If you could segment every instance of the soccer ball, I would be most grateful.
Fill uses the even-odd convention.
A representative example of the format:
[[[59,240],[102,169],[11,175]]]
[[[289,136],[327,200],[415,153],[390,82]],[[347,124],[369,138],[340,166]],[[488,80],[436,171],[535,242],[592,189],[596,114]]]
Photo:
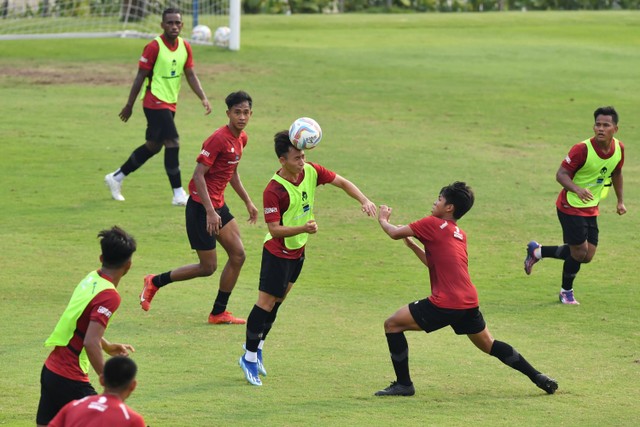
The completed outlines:
[[[212,34],[211,30],[208,26],[204,25],[198,25],[193,28],[191,36],[191,40],[197,42],[210,42]]]
[[[313,119],[307,117],[303,117],[294,121],[289,130],[289,138],[292,144],[299,150],[312,149],[318,145],[322,138],[322,130],[318,123]]]
[[[225,48],[229,46],[229,42],[231,33],[230,27],[223,26],[217,28],[214,34],[213,44],[216,46]]]

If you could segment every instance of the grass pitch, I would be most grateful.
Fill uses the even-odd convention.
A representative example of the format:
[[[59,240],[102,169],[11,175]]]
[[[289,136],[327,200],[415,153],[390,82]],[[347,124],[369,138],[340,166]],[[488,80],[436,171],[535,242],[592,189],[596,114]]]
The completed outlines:
[[[362,216],[356,203],[334,187],[321,188],[317,196],[319,232],[309,240],[307,263],[299,282],[282,309],[264,350],[269,375],[261,389],[247,385],[237,364],[245,327],[213,327],[205,323],[220,275],[172,285],[158,294],[149,313],[141,312],[136,299],[145,274],[162,272],[195,260],[186,239],[182,209],[170,206],[170,191],[159,156],[124,181],[125,203],[112,202],[102,180],[143,141],[145,121],[139,105],[126,125],[117,116],[126,99],[144,41],[136,40],[15,41],[1,43],[3,112],[0,116],[1,225],[0,312],[0,425],[33,426],[39,394],[39,371],[48,351],[42,347],[77,282],[98,263],[97,231],[117,223],[136,236],[139,246],[132,269],[119,286],[124,301],[106,337],[135,345],[140,385],[128,402],[153,426],[262,425],[266,426],[475,425],[633,425],[637,417],[639,355],[637,270],[638,238],[638,118],[640,15],[634,12],[404,15],[243,16],[241,52],[194,46],[197,72],[215,108],[207,118],[185,83],[178,111],[183,181],[188,183],[202,140],[225,121],[223,98],[231,91],[244,88],[254,97],[254,116],[247,130],[251,139],[239,169],[244,183],[258,207],[264,186],[278,165],[272,147],[272,135],[302,115],[313,117],[323,126],[324,140],[308,157],[352,180],[376,203],[394,206],[393,222],[406,223],[425,215],[440,188],[454,180],[466,180],[476,191],[476,207],[459,223],[469,234],[470,270],[493,336],[513,345],[536,367],[559,380],[558,394],[548,397],[523,376],[476,350],[468,340],[447,330],[432,334],[408,333],[412,374],[417,392],[412,398],[380,399],[371,395],[394,378],[381,323],[400,306],[429,294],[427,271],[400,242],[388,240],[374,220]],[[521,269],[525,245],[532,237],[547,245],[562,242],[553,204],[559,188],[553,174],[571,145],[591,135],[592,111],[600,105],[615,105],[621,116],[619,138],[626,143],[625,198],[628,214],[618,218],[612,197],[601,206],[599,251],[592,263],[583,267],[575,284],[579,307],[563,307],[557,301],[562,264],[545,259],[528,278]],[[243,205],[229,189],[228,203],[240,223],[248,258],[229,306],[236,315],[247,316],[256,299],[261,243],[267,227],[246,225]]]

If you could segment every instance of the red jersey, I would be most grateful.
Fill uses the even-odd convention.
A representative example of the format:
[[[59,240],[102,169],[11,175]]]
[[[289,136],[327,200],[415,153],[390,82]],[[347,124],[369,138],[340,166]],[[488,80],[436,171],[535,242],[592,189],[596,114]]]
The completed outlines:
[[[289,207],[290,199],[287,190],[279,183],[272,179],[268,184],[263,193],[263,200],[265,223],[272,223],[276,222],[281,224],[282,217]],[[304,247],[295,250],[287,249],[282,238],[273,238],[265,242],[264,247],[272,254],[278,257],[288,259],[299,259],[304,253]],[[317,186],[333,182],[336,176],[336,173],[327,169],[320,165],[308,162],[317,172]],[[305,176],[303,171],[299,176],[297,182],[292,183],[297,186],[302,182]]]
[[[424,246],[429,272],[431,291],[430,301],[439,308],[448,309],[466,309],[478,307],[479,303],[477,291],[470,278],[468,270],[467,238],[465,232],[460,229],[453,220],[446,220],[432,216],[428,216],[410,224],[409,225],[415,236]]]
[[[561,167],[569,171],[572,180],[578,170],[583,167],[587,159],[588,149],[587,144],[579,143],[573,146],[561,164]],[[557,198],[556,203],[556,207],[562,212],[569,215],[590,217],[599,215],[599,206],[580,208],[574,207],[569,204],[567,200],[567,190],[563,188]],[[595,142],[595,138],[591,138],[590,142],[598,156],[603,159],[607,159],[614,155],[615,151],[615,144],[612,144],[612,148],[608,154],[604,154],[600,148]],[[620,140],[621,159],[614,171],[620,171],[624,163],[624,146]]]
[[[71,401],[63,407],[48,425],[50,427],[83,427],[87,426],[96,427],[145,427],[146,425],[142,416],[126,405],[118,396],[107,394],[88,396],[82,399]]]
[[[148,75],[149,83],[152,79],[153,69],[159,53],[159,47],[158,43],[155,39],[146,45],[140,58],[138,64],[140,69],[148,70],[152,72]],[[143,108],[156,109],[168,109],[175,112],[176,110],[176,103],[167,103],[159,99],[152,94],[150,90],[146,86],[143,104]],[[193,68],[194,66],[192,51],[189,43],[183,39],[184,44],[187,51],[187,59],[183,68],[186,69]],[[169,43],[164,34],[161,34],[161,38],[168,49],[172,51],[176,50],[178,46],[177,42],[174,46]]]
[[[45,361],[45,366],[51,371],[63,377],[76,381],[89,382],[89,378],[87,374],[83,372],[79,365],[79,355],[83,347],[84,338],[90,321],[97,322],[106,328],[110,319],[120,305],[121,299],[118,293],[115,289],[108,289],[100,292],[94,297],[77,320],[76,329],[73,336],[68,345],[64,347],[56,346]],[[102,278],[112,281],[110,277],[106,276],[99,272]]]
[[[241,159],[245,145],[247,145],[248,139],[247,135],[243,130],[237,138],[226,125],[216,130],[208,139],[204,141],[201,151],[196,160],[196,161],[209,167],[209,169],[204,176],[209,196],[214,208],[219,209],[225,204],[224,197],[224,191],[234,174]],[[195,183],[192,178],[189,184],[189,191],[192,198],[198,203],[202,203],[202,199],[197,193]]]

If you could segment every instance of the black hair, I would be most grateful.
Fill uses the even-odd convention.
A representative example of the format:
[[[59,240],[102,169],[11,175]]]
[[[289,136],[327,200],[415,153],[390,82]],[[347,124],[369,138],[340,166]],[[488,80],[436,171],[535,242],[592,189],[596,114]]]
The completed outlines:
[[[596,120],[599,115],[611,116],[613,121],[617,126],[618,122],[618,114],[613,106],[607,106],[605,107],[600,107],[595,110],[594,115],[594,121]]]
[[[282,157],[286,157],[287,153],[292,149],[297,150],[297,148],[291,143],[288,130],[282,130],[274,135],[274,144],[275,152],[278,158]]]
[[[453,215],[455,219],[460,219],[471,209],[474,203],[474,194],[471,188],[464,182],[456,181],[448,186],[441,188],[440,195],[446,200],[447,204],[452,204],[454,207]]]
[[[120,268],[129,260],[137,248],[135,239],[118,226],[114,226],[110,229],[106,229],[99,232],[97,237],[101,239],[100,243],[102,251],[103,261],[103,266],[109,268]]]
[[[137,366],[135,362],[128,357],[120,356],[114,356],[105,362],[103,373],[103,377],[105,388],[107,388],[111,391],[121,392],[127,389],[136,376],[137,372]]]
[[[166,15],[171,14],[180,14],[181,16],[181,11],[177,8],[166,8],[162,13],[162,20],[164,23]]]
[[[230,109],[234,106],[242,103],[246,101],[249,103],[249,107],[252,108],[252,98],[247,92],[243,91],[238,91],[230,94],[224,99],[228,109]]]

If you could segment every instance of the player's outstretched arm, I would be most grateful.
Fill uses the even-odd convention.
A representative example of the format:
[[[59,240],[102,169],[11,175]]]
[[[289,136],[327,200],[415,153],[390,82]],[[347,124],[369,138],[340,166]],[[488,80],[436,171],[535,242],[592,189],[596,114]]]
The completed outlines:
[[[389,222],[392,208],[386,205],[380,205],[378,213],[378,221],[381,227],[386,234],[390,237],[395,240],[404,239],[402,238],[410,237],[414,235],[413,230],[408,226],[404,226],[394,225]]]
[[[356,200],[360,202],[362,212],[366,213],[369,217],[376,217],[376,205],[372,202],[361,192],[357,186],[350,181],[341,176],[336,174],[335,179],[330,183],[333,185],[341,189],[351,197]]]
[[[108,342],[103,336],[101,346],[102,344],[102,350],[111,356],[123,356],[128,357],[130,352],[134,352],[135,350],[132,345],[127,344],[115,343]]]

